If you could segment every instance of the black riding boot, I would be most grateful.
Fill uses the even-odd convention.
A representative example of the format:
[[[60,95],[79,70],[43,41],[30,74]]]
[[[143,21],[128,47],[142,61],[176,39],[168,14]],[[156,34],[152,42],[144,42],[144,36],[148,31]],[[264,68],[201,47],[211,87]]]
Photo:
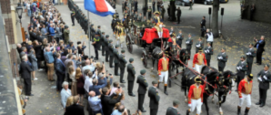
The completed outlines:
[[[245,114],[243,115],[248,115],[249,109],[251,108],[246,107],[245,112]]]
[[[167,96],[168,95],[167,90],[167,84],[165,84],[164,88],[164,92]]]
[[[238,111],[237,115],[241,115],[241,107],[238,106]]]
[[[159,82],[160,84],[159,80],[158,83],[157,88],[159,88]]]
[[[190,111],[188,110],[187,109],[186,115],[189,115]]]

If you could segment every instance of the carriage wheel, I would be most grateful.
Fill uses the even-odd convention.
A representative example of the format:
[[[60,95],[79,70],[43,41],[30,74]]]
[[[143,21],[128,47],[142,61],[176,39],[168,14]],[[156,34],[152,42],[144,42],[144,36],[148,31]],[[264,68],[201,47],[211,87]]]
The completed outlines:
[[[148,61],[147,55],[144,55],[143,53],[142,60],[143,64],[146,69],[148,64],[147,63],[147,59]]]
[[[133,50],[133,48],[130,37],[127,35],[126,38],[126,43],[127,49],[131,54]]]

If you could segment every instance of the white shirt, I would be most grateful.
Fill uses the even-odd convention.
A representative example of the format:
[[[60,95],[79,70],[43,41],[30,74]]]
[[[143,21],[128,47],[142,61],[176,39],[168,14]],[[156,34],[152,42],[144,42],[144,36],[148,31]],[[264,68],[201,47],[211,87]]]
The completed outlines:
[[[27,3],[27,9],[30,10],[30,5],[31,4]]]
[[[94,79],[92,78],[98,79],[98,75],[97,77],[94,73],[93,75],[90,79],[87,75],[86,77],[84,87],[85,91],[89,92],[89,87],[93,85],[92,80]]]
[[[213,33],[211,32],[206,35],[208,36],[207,41],[212,42],[213,42]]]

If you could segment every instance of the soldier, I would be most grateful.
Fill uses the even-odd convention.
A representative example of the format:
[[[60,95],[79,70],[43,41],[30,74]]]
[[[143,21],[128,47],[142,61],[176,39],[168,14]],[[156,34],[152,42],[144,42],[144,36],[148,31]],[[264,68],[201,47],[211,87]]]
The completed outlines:
[[[100,37],[102,36],[101,27],[99,24],[97,27],[96,34],[97,32]]]
[[[139,22],[141,22],[142,18],[142,13],[139,13],[139,17],[138,15],[137,20]]]
[[[211,55],[213,55],[213,50],[209,42],[208,42],[206,47],[204,48],[204,52],[206,57],[207,65],[210,66]]]
[[[180,102],[178,101],[173,101],[173,107],[168,107],[166,113],[166,115],[181,115],[177,110],[179,106]]]
[[[154,16],[155,28],[156,28],[158,35],[158,37],[161,38],[163,37],[163,27],[162,29],[163,25],[163,21],[161,17],[159,16],[160,14],[160,12],[156,11],[155,13],[154,11],[155,17]]]
[[[182,45],[182,40],[184,39],[182,34],[182,30],[179,30],[179,34],[177,36],[177,43],[179,46],[180,48]]]
[[[109,48],[109,64],[110,68],[111,68],[115,67],[113,66],[114,54],[114,47],[112,43],[113,43],[113,40],[110,40],[109,43],[110,43]]]
[[[153,0],[152,3],[153,12],[156,11],[155,8],[155,3],[156,5],[155,0]]]
[[[120,66],[119,64],[120,72],[120,83],[125,83],[125,81],[123,79],[124,74],[125,70],[125,69],[127,62],[125,58],[125,50],[121,50],[121,54],[119,56],[119,60]]]
[[[108,62],[109,50],[111,44],[108,42],[110,42],[109,37],[109,35],[106,35],[106,38],[104,39],[104,43],[106,47],[105,48],[105,61]]]
[[[161,6],[161,12],[162,20],[164,20],[165,9],[164,6]]]
[[[75,12],[74,9],[72,9],[71,16],[72,23],[73,25],[72,26],[76,25],[74,23]]]
[[[224,48],[222,48],[221,50],[221,54],[220,52],[217,57],[218,63],[218,68],[219,72],[223,72],[226,65],[226,64],[228,57],[225,51],[227,50]]]
[[[236,69],[237,67],[237,80],[236,78],[237,86],[236,91],[237,91],[239,83],[243,78],[244,80],[245,74],[245,73],[247,70],[247,64],[245,60],[245,56],[241,56],[240,58],[241,58],[239,62],[239,64],[238,62]]]
[[[94,39],[93,37],[92,45],[94,46],[95,52],[95,60],[98,60],[99,59],[98,56],[99,55],[98,52],[100,45],[100,36],[99,38],[98,33],[96,33]]]
[[[159,83],[164,81],[164,92],[167,96],[168,95],[167,90],[168,73],[169,65],[169,57],[168,59],[164,53],[163,56],[163,57],[159,59],[158,66],[158,72],[159,76],[158,87],[156,88],[159,88]]]
[[[140,71],[141,76],[140,74],[137,78],[137,82],[139,86],[138,89],[138,110],[141,110],[141,112],[146,112],[146,110],[144,110],[143,105],[146,92],[148,86],[148,82],[147,84],[145,77],[146,69],[145,71],[144,69]]]
[[[199,38],[198,41],[195,46],[196,46],[196,53],[198,53],[198,50],[203,48],[204,46],[203,41],[202,43],[202,38]]]
[[[193,40],[191,38],[191,34],[188,34],[188,39],[186,41],[186,49],[189,55],[189,59],[190,59],[191,53],[191,49],[193,44]]]
[[[148,12],[148,20],[150,20],[152,16],[152,10],[150,5],[147,12]]]
[[[171,26],[169,34],[170,34],[171,37],[174,31],[174,28]]]
[[[178,7],[177,12],[177,21],[179,25],[181,20],[180,17],[181,19],[181,14],[182,12],[180,8],[181,7]]]
[[[102,36],[100,38],[100,42],[102,49],[102,56],[106,55],[104,54],[105,52],[106,47],[105,43],[105,39],[106,39],[104,34],[106,33],[102,32]]]
[[[201,36],[204,37],[206,30],[205,24],[206,24],[205,16],[204,15],[200,24],[201,26]]]
[[[137,20],[138,15],[137,10],[134,15],[134,20]]]
[[[251,104],[251,95],[253,83],[252,78],[253,80],[253,76],[252,74],[248,74],[250,75],[246,75],[248,76],[242,80],[241,81],[238,87],[239,103],[237,109],[238,107],[238,110],[237,115],[241,115],[241,107],[244,101],[246,101],[247,105],[245,112],[245,115],[249,115],[248,114]]]
[[[94,24],[91,24],[90,27],[90,37],[91,37],[90,41],[92,41],[95,36],[95,33]]]
[[[129,63],[127,67],[128,77],[127,76],[128,84],[128,95],[133,96],[131,97],[135,97],[135,96],[132,91],[133,91],[133,89],[135,77],[136,72],[134,66],[133,65],[134,59],[132,58],[129,59],[130,65]]]
[[[118,75],[119,61],[119,54],[120,54],[118,50],[119,46],[120,45],[115,45],[114,54],[114,75],[118,76],[119,74]]]
[[[264,67],[264,70],[263,70],[258,73],[259,89],[259,93],[260,97],[259,98],[259,102],[256,103],[256,105],[260,105],[260,107],[266,106],[265,105],[267,95],[267,91],[269,88],[269,84],[271,81],[271,75],[269,71],[268,72],[269,66],[267,63]]]
[[[206,58],[204,53],[202,53],[202,49],[200,47],[198,50],[198,53],[195,54],[193,60],[193,68],[195,68],[195,70],[199,73],[201,73],[201,68],[202,70],[203,65],[207,65],[207,63]]]
[[[197,110],[196,115],[199,115],[201,112],[201,108],[203,101],[203,96],[204,88],[202,84],[201,86],[201,80],[199,74],[198,76],[194,78],[195,84],[191,85],[189,89],[188,98],[188,103],[189,109],[187,111],[187,115],[189,115],[189,113],[194,111],[195,109]]]
[[[160,95],[159,97],[157,89],[158,83],[157,81],[152,81],[153,86],[151,87],[149,87],[148,94],[148,95],[150,99],[149,108],[150,106],[150,115],[157,115],[157,113],[159,105]]]
[[[248,67],[247,68],[247,74],[248,76],[251,72],[253,61],[253,59],[256,55],[256,53],[253,47],[253,44],[249,44],[249,46],[248,50],[246,54]]]

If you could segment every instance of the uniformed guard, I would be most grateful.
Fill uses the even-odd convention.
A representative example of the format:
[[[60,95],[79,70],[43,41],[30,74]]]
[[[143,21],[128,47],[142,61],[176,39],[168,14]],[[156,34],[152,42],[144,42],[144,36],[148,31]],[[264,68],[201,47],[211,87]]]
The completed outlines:
[[[94,24],[91,24],[90,27],[90,34],[91,40],[90,38],[91,42],[95,36],[95,33]]]
[[[202,43],[202,38],[198,38],[198,41],[195,46],[196,46],[196,53],[198,53],[198,50],[203,48],[204,46],[203,41]]]
[[[171,26],[169,33],[171,37],[174,31],[174,28]]]
[[[139,16],[137,17],[137,21],[140,22],[142,21],[142,13],[139,13]]]
[[[141,110],[141,112],[146,112],[146,110],[144,110],[143,106],[145,95],[147,90],[148,84],[146,81],[145,77],[146,69],[145,71],[144,69],[140,71],[141,76],[140,74],[137,78],[137,82],[139,86],[138,89],[138,110]]]
[[[119,56],[119,60],[120,66],[119,64],[120,70],[120,83],[125,83],[125,81],[123,79],[124,74],[125,70],[125,69],[127,62],[125,58],[125,49],[124,51],[122,48],[121,53]]]
[[[204,37],[206,30],[206,22],[205,17],[204,15],[200,24],[201,26],[201,36]]]
[[[188,37],[186,41],[186,49],[189,55],[189,59],[190,59],[192,46],[193,44],[193,40],[191,38],[191,34],[188,34]]]
[[[148,19],[149,21],[152,17],[152,10],[150,5],[147,11],[148,13]]]
[[[138,15],[137,10],[134,15],[134,18],[132,19],[137,20]]]
[[[102,49],[102,56],[106,55],[104,54],[105,52],[106,47],[105,43],[106,45],[105,41],[106,37],[105,39],[105,32],[102,32],[102,37],[101,35],[100,39],[101,37],[100,42]]]
[[[172,54],[177,55],[177,53],[178,49],[182,48],[177,44],[177,41],[175,31],[172,35],[171,40],[172,38],[172,42],[170,48],[171,46],[171,50]]]
[[[116,14],[114,14],[113,17],[111,24],[112,31],[114,32],[115,28],[114,25],[116,25],[116,21],[117,23],[116,18]]]
[[[201,48],[197,49],[199,50],[198,53],[195,54],[193,60],[193,68],[195,68],[195,70],[199,73],[201,73],[201,70],[204,65],[208,65],[207,64],[206,58],[204,53],[202,53],[202,49]]]
[[[118,75],[119,61],[119,56],[120,54],[118,50],[119,46],[120,45],[115,45],[114,54],[114,75],[118,76],[119,74]]]
[[[71,16],[72,23],[73,25],[72,26],[76,25],[74,23],[75,12],[74,9],[72,9]]]
[[[177,22],[179,25],[181,20],[180,17],[181,19],[181,14],[182,12],[180,8],[181,7],[178,7],[177,12]]]
[[[163,27],[162,29],[163,25],[163,21],[161,17],[160,16],[160,12],[156,11],[155,13],[154,11],[155,17],[154,16],[155,28],[156,28],[158,35],[158,37],[161,38],[163,37]]]
[[[119,29],[118,36],[119,34],[119,45],[120,43],[122,50],[124,47],[126,34],[125,33],[125,28],[124,28],[122,23],[121,22]]]
[[[164,6],[161,6],[162,10],[161,11],[162,20],[164,20],[165,9]]]
[[[246,53],[247,60],[246,58],[246,60],[248,65],[247,70],[247,74],[248,76],[251,72],[253,62],[253,58],[256,56],[256,52],[254,48],[253,49],[253,44],[249,44],[249,47]]]
[[[158,72],[159,76],[158,87],[156,88],[159,88],[159,83],[164,81],[164,92],[167,96],[168,95],[167,91],[167,87],[168,81],[167,83],[168,79],[168,76],[169,72],[168,74],[169,66],[169,57],[168,59],[164,53],[163,56],[163,57],[159,59],[158,64]]]
[[[269,66],[267,63],[264,67],[264,70],[260,71],[257,76],[258,76],[259,86],[259,102],[256,103],[256,105],[260,105],[260,107],[266,106],[265,105],[267,95],[267,91],[269,88],[269,84],[271,81],[271,75],[269,71],[268,72]]]
[[[236,67],[237,72],[236,76],[237,74],[237,80],[236,78],[237,86],[236,91],[237,91],[239,83],[242,79],[244,79],[246,71],[247,71],[247,63],[245,59],[245,56],[241,56],[240,58],[241,58],[239,62]]]
[[[110,42],[109,37],[109,35],[106,35],[106,39],[104,39],[105,45],[105,61],[108,62],[109,50],[111,44],[108,42]]]
[[[115,38],[118,39],[118,33],[120,22],[117,22],[116,26],[114,28],[114,33],[113,33]]]
[[[228,57],[225,51],[227,50],[224,48],[222,48],[220,53],[219,53],[217,57],[218,63],[218,68],[219,72],[223,72],[226,65],[226,64]]]
[[[180,102],[178,101],[173,101],[173,107],[168,107],[166,113],[166,115],[181,115],[177,110],[179,106]]]
[[[111,68],[115,67],[113,65],[114,55],[114,51],[113,40],[109,40],[110,45],[109,46],[109,64],[110,68]]]
[[[99,24],[97,27],[96,34],[97,32],[100,37],[102,36],[101,27]]]
[[[194,111],[195,109],[197,110],[196,115],[199,115],[201,112],[201,108],[203,101],[203,96],[204,88],[202,84],[201,86],[201,80],[199,74],[198,76],[194,78],[195,84],[191,85],[189,89],[188,98],[188,103],[189,109],[187,110],[187,114],[185,115],[189,115],[189,113]]]
[[[96,33],[94,39],[93,37],[92,45],[94,46],[95,52],[95,60],[98,60],[99,59],[98,56],[99,55],[98,52],[100,45],[100,38],[98,34],[99,33]]]
[[[152,81],[153,86],[151,87],[149,87],[148,94],[148,95],[150,99],[149,108],[150,106],[150,115],[157,115],[157,113],[159,105],[160,96],[158,94],[157,85],[158,87],[158,82],[156,81]]]
[[[132,91],[133,91],[133,89],[135,77],[136,72],[134,66],[133,65],[134,59],[132,58],[129,59],[130,65],[129,63],[127,67],[128,77],[127,76],[128,84],[128,95],[132,96],[133,98],[135,96]]]
[[[249,115],[248,114],[251,104],[251,95],[253,83],[252,78],[253,80],[253,76],[252,74],[248,74],[250,75],[246,75],[248,76],[242,80],[241,81],[238,87],[239,103],[237,109],[238,107],[238,110],[237,115],[241,115],[241,107],[244,101],[246,101],[247,105],[246,109],[245,110],[245,115]]]
[[[179,33],[176,38],[177,38],[177,43],[179,46],[180,48],[182,45],[182,41],[184,38],[182,32],[182,30],[179,30]]]
[[[206,47],[204,49],[204,53],[206,57],[207,65],[210,66],[211,55],[213,55],[213,50],[209,42],[208,42]]]

